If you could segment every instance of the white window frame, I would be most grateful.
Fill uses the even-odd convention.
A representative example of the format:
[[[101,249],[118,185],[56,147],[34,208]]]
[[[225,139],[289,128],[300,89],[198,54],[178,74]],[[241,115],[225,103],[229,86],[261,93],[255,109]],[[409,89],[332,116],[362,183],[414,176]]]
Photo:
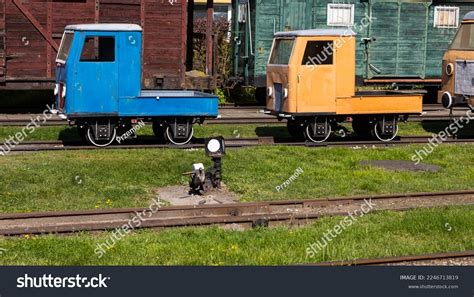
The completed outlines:
[[[341,26],[345,27],[354,25],[354,15],[355,5],[353,4],[346,4],[340,3],[342,4],[336,3],[328,3],[327,6],[327,25],[330,26]],[[333,16],[332,11],[335,9],[350,9],[350,18],[349,23],[347,22],[338,22],[334,20],[332,16]]]
[[[447,28],[458,28],[459,26],[459,7],[451,6],[435,6],[434,14],[433,27],[438,28],[444,29]],[[440,20],[439,17],[440,11],[453,12],[454,12],[455,16],[455,23],[454,25],[446,24],[440,24]]]

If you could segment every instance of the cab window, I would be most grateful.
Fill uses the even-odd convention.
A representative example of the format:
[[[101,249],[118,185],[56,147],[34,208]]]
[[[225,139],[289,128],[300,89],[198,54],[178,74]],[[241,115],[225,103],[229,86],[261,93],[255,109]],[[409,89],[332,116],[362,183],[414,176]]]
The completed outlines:
[[[455,50],[474,50],[474,24],[462,24],[455,37],[450,47],[450,49]]]
[[[65,32],[63,35],[58,53],[57,55],[56,62],[65,63],[67,59],[72,43],[74,35],[72,32]]]
[[[87,36],[82,48],[80,59],[81,62],[111,62],[115,61],[115,38],[110,36]]]
[[[282,65],[288,65],[292,52],[294,44],[294,39],[276,39],[272,51],[269,62],[269,64]]]
[[[308,41],[306,46],[304,55],[302,61],[302,65],[310,66],[311,65],[329,65],[333,64],[333,58],[334,54],[333,41]]]

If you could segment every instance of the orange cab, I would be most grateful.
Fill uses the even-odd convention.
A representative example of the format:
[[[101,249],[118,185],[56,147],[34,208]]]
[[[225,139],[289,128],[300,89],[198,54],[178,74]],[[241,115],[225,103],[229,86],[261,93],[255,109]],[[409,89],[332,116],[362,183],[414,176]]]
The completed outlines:
[[[445,108],[451,108],[454,106],[468,106],[473,110],[474,102],[474,11],[465,15],[460,27],[453,40],[450,46],[443,57],[442,89],[438,94],[438,101],[442,103]]]
[[[338,128],[338,123],[345,121],[348,117],[352,117],[354,132],[365,137],[373,136],[383,141],[390,141],[396,137],[398,130],[397,122],[400,116],[405,116],[422,113],[422,96],[409,94],[392,94],[384,92],[355,93],[355,33],[348,29],[314,29],[276,33],[267,67],[267,96],[266,113],[276,116],[280,119],[287,119],[289,132],[295,137],[304,137],[311,142],[321,142],[327,140],[333,131]]]

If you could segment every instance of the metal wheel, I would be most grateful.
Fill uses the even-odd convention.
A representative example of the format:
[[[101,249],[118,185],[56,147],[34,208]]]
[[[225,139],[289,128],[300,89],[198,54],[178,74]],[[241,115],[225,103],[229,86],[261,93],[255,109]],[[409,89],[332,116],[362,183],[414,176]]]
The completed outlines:
[[[332,130],[331,126],[328,122],[327,124],[327,128],[326,133],[325,135],[313,135],[311,130],[310,125],[306,125],[305,134],[306,138],[310,141],[316,143],[321,143],[327,140],[331,134]]]
[[[117,133],[115,126],[112,130],[112,134],[110,138],[106,140],[104,140],[96,141],[94,135],[92,126],[89,126],[87,129],[86,138],[88,142],[97,147],[105,147],[111,144],[115,141]]]
[[[189,136],[186,138],[175,138],[174,139],[172,130],[170,126],[167,126],[165,132],[165,134],[166,140],[175,145],[182,146],[180,145],[185,145],[190,142],[191,138],[192,139],[194,131],[192,126],[189,133]]]
[[[382,134],[382,130],[381,132],[378,123],[375,123],[374,127],[373,125],[373,130],[375,137],[381,141],[386,142],[392,141],[397,135],[398,134],[398,130],[399,128],[397,123],[395,124],[395,128],[393,133],[389,134]]]

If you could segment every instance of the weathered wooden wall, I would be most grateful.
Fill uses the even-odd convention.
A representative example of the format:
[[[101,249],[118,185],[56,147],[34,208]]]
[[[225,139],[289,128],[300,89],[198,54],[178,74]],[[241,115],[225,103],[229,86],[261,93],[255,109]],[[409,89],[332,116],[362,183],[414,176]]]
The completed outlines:
[[[135,23],[141,25],[144,30],[143,44],[144,48],[143,59],[143,85],[147,88],[181,88],[184,81],[184,72],[186,49],[186,0],[22,0],[0,0],[0,33],[4,32],[5,43],[0,37],[0,87],[13,89],[26,88],[40,88],[49,87],[54,80],[55,60],[58,45],[65,26],[70,24],[89,23]]]
[[[234,57],[235,75],[245,76],[251,84],[258,86],[265,86],[265,73],[274,31],[294,30],[320,28],[335,28],[327,26],[327,3],[349,3],[355,5],[354,24],[360,24],[362,19],[371,14],[374,18],[373,22],[363,30],[358,31],[357,50],[356,55],[357,75],[362,78],[369,79],[380,78],[389,82],[407,78],[413,81],[428,82],[432,83],[438,81],[441,73],[441,62],[443,54],[453,37],[457,29],[445,29],[433,27],[434,7],[440,5],[459,6],[459,16],[460,20],[468,12],[474,10],[474,0],[339,0],[250,0],[252,12],[252,43],[255,52],[253,56],[248,54],[248,45],[245,41],[248,28],[248,24],[236,23],[235,12],[233,22],[233,34],[243,42],[236,49]],[[361,41],[362,37],[376,37],[376,41],[371,43],[369,50],[369,63],[383,72],[378,74],[368,68],[364,56],[364,47]],[[233,0],[234,7],[238,0]]]
[[[7,0],[0,0],[0,83],[3,83],[5,80],[6,71],[5,70],[6,57],[5,46],[6,42],[5,41],[5,1]]]

